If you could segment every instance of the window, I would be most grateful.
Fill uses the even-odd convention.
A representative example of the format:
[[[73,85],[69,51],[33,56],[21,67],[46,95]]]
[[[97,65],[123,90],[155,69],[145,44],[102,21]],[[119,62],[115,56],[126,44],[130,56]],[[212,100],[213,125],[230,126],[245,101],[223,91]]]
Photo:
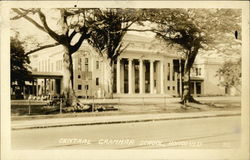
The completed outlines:
[[[38,71],[41,71],[41,62],[39,60],[39,64]]]
[[[62,70],[62,60],[57,60],[56,63],[56,71]]]
[[[45,70],[43,71],[47,72],[48,70],[47,69],[47,64],[48,66],[47,61],[46,59],[45,61]]]
[[[156,87],[156,80],[154,80],[154,87]]]
[[[44,68],[45,68],[44,65],[44,61],[42,61],[42,70],[40,70],[44,72],[45,71]]]
[[[88,90],[89,88],[89,86],[87,85],[85,85],[85,90]]]
[[[198,68],[195,68],[196,76],[200,75],[199,74]]]
[[[175,90],[175,86],[173,86],[172,89]]]
[[[201,74],[201,68],[199,68],[199,77]]]
[[[167,89],[170,90],[170,86],[168,86]]]
[[[81,77],[81,75],[78,75],[78,79],[82,78]]]
[[[96,86],[100,85],[99,84],[99,78],[96,78]]]
[[[85,64],[88,64],[88,58],[85,58]]]
[[[54,71],[53,64],[52,62],[51,64],[51,72],[53,72]]]
[[[48,59],[48,72],[52,71],[50,69],[50,59]]]
[[[78,85],[78,90],[82,90],[82,85]]]
[[[81,70],[82,62],[80,57],[78,60],[78,70],[81,71],[82,69]]]
[[[96,61],[96,69],[99,69],[99,61]]]
[[[201,82],[196,82],[196,92],[197,94],[201,94]]]
[[[170,63],[168,63],[168,65],[167,72],[168,70],[167,75],[167,79],[169,82],[170,78]]]
[[[85,58],[85,71],[88,71],[88,58]]]

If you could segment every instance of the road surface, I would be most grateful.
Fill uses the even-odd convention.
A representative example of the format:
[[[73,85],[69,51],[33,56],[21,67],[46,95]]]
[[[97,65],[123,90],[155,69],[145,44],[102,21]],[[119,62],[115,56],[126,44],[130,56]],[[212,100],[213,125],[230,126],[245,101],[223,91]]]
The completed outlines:
[[[184,149],[196,149],[200,148],[205,149],[220,149],[236,148],[240,147],[240,116],[232,116],[230,117],[218,117],[193,119],[173,120],[149,122],[128,123],[116,124],[99,125],[81,126],[76,126],[62,127],[38,129],[12,130],[12,149],[44,149],[48,150],[55,149],[59,150],[64,149],[175,149],[179,148]]]

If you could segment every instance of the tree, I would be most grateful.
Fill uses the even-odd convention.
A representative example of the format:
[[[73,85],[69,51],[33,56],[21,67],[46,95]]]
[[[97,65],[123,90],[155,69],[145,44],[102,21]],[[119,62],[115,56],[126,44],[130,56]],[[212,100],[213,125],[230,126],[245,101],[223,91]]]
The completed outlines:
[[[15,83],[16,81],[18,85],[22,86],[24,85],[26,80],[30,80],[31,77],[30,76],[31,72],[28,70],[30,69],[29,65],[30,61],[28,56],[23,53],[25,53],[21,40],[20,42],[17,36],[15,37],[11,37],[10,51],[11,65],[11,84]]]
[[[117,58],[124,50],[128,46],[123,46],[122,40],[124,36],[128,30],[130,26],[139,20],[140,10],[132,9],[119,9],[113,8],[111,9],[96,9],[96,12],[94,13],[94,17],[93,21],[103,21],[102,25],[97,26],[93,27],[93,30],[88,41],[97,51],[104,60],[105,68],[104,84],[106,96],[110,98],[113,94],[113,82],[114,62]]]
[[[184,89],[182,99],[183,103],[190,101],[191,102],[197,102],[190,94],[190,69],[191,69],[196,57],[201,50],[207,50],[216,49],[216,47],[220,48],[222,44],[231,44],[235,41],[227,41],[230,37],[234,36],[235,31],[240,31],[240,10],[234,9],[150,9],[146,9],[145,13],[145,17],[150,21],[158,25],[153,31],[156,33],[158,37],[162,39],[168,44],[177,44],[181,46],[183,50],[183,55],[185,60],[184,71],[183,83]],[[222,47],[225,48],[225,45]]]
[[[223,79],[221,80],[220,85],[225,87],[228,88],[235,87],[237,90],[237,88],[241,83],[241,59],[240,59],[235,62],[234,62],[230,60],[225,62],[217,72],[217,76]]]
[[[64,74],[63,79],[63,94],[66,100],[65,106],[73,106],[80,105],[79,101],[75,95],[73,88],[73,67],[72,56],[80,47],[83,41],[90,37],[91,30],[91,26],[99,25],[99,21],[94,24],[90,24],[87,20],[88,16],[90,16],[92,9],[73,9],[71,8],[67,9],[61,8],[55,10],[55,14],[60,15],[56,17],[58,21],[58,26],[59,30],[52,29],[47,22],[47,17],[44,13],[41,8],[31,9],[13,8],[12,10],[17,14],[11,19],[14,20],[21,18],[24,18],[35,26],[42,31],[49,35],[55,42],[55,44],[44,46],[40,47],[42,48],[35,49],[28,54],[30,54],[35,51],[49,47],[57,45],[62,45],[64,49],[63,58],[63,70]],[[34,16],[38,16],[39,21],[38,19]]]

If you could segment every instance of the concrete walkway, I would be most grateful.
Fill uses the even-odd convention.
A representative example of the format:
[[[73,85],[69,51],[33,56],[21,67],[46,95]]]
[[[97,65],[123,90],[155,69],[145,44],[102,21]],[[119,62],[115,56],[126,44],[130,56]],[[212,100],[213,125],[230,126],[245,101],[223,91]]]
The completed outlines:
[[[202,112],[180,113],[163,113],[153,114],[121,115],[105,116],[89,117],[85,117],[65,118],[43,119],[30,120],[26,120],[12,121],[12,128],[13,130],[22,129],[43,128],[52,127],[73,126],[78,125],[90,125],[105,124],[120,123],[141,122],[151,121],[168,120],[184,119],[199,118],[215,117],[220,116],[237,116],[241,115],[240,110],[234,110],[232,111],[206,111]]]

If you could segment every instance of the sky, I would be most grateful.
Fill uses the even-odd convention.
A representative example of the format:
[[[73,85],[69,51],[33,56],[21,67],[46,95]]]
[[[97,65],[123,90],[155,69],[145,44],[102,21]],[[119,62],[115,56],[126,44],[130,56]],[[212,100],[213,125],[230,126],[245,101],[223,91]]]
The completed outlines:
[[[56,42],[46,33],[42,31],[32,24],[25,19],[21,18],[17,20],[11,20],[11,36],[15,36],[17,30],[20,40],[25,42],[25,47],[26,51],[33,50],[35,46],[36,48],[39,43],[41,45],[52,44]],[[55,17],[59,15],[55,12],[55,8],[54,10],[47,9],[43,9],[43,12],[46,14],[47,22],[50,28],[54,30],[60,30],[58,27],[57,23],[57,19]],[[154,33],[150,32],[142,32],[130,31],[126,33],[142,36],[149,37],[154,37],[155,35]],[[32,17],[35,21],[40,23],[38,16],[35,16],[31,15],[30,17]],[[139,29],[140,28],[144,28],[137,25],[132,25],[131,28],[135,28]],[[12,12],[11,13],[11,17],[14,17],[16,14]],[[78,37],[73,38],[78,40]]]
[[[38,47],[38,45],[43,46],[41,45],[52,44],[56,42],[46,33],[40,30],[32,24],[25,19],[21,18],[17,20],[11,20],[12,37],[16,31],[20,32],[19,37],[21,41],[25,42],[25,48],[26,52],[30,50],[32,50]],[[59,30],[58,25],[58,19],[56,18],[59,14],[57,10],[53,9],[43,9],[42,11],[46,14],[47,20],[48,23],[50,28],[54,30]],[[155,35],[155,34],[151,32],[128,32],[128,33],[146,37],[151,37],[152,39]],[[225,55],[223,54],[218,54],[212,51],[205,53],[206,56],[220,57],[220,55]],[[139,26],[135,24],[130,27],[133,28],[142,29],[146,27]],[[38,16],[35,16],[31,15],[30,17],[35,18],[33,19],[40,23]],[[15,13],[11,12],[11,17],[14,17]],[[204,55],[204,52],[200,53]],[[151,24],[145,24],[147,25],[145,26],[149,25]],[[78,37],[74,38],[77,39],[77,38]]]

